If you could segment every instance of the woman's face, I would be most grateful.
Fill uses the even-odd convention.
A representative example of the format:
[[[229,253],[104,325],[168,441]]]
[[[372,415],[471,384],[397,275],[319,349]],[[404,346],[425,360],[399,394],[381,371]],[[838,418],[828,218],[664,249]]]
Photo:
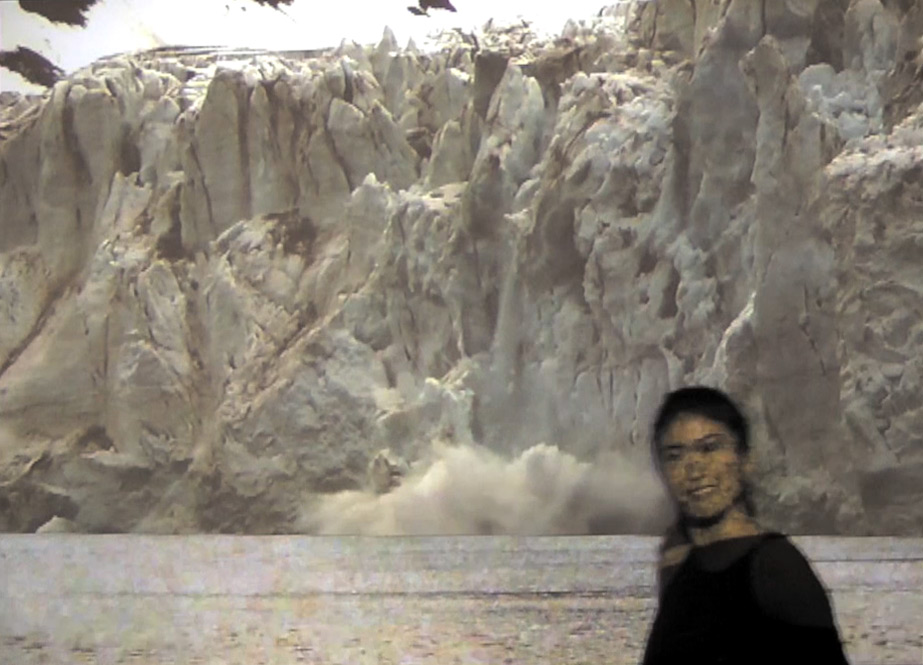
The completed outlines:
[[[668,426],[660,443],[660,452],[663,469],[668,488],[684,514],[697,518],[708,518],[718,515],[732,506],[741,494],[743,485],[744,460],[737,452],[736,439],[729,429],[720,423],[698,415],[681,415]]]

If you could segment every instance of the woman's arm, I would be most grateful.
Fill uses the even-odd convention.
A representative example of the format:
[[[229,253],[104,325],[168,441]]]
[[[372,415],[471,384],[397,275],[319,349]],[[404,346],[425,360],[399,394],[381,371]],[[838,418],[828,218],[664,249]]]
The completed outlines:
[[[847,664],[827,593],[805,557],[788,539],[784,538],[767,538],[761,545],[754,560],[753,572],[754,590],[758,604],[766,615],[778,623],[780,632],[776,645],[798,661],[820,665]]]

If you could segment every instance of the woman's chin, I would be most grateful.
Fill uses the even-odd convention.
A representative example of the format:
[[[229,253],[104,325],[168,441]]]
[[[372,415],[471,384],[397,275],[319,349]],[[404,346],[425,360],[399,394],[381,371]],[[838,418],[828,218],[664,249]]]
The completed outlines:
[[[698,503],[690,503],[683,506],[682,512],[689,517],[698,520],[708,520],[720,516],[724,511],[723,507],[710,504]]]

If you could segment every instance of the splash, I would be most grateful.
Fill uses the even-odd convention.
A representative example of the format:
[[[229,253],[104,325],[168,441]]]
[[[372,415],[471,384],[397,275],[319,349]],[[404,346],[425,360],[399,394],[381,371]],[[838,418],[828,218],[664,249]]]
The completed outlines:
[[[669,508],[659,482],[651,470],[638,468],[614,453],[603,455],[593,463],[582,461],[552,445],[538,444],[509,459],[483,447],[463,445],[449,446],[435,444],[429,460],[415,464],[400,485],[383,495],[368,491],[350,491],[324,497],[304,516],[303,529],[319,535],[466,535],[470,534],[549,535],[578,535],[600,533],[658,533],[669,519]]]

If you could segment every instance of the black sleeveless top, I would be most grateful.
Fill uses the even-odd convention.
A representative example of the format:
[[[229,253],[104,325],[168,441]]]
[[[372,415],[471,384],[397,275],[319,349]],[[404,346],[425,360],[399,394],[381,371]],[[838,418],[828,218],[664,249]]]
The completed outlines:
[[[657,614],[650,632],[643,663],[649,665],[702,663],[709,664],[811,663],[818,665],[847,663],[825,591],[801,552],[783,534],[762,534],[695,548],[673,571],[666,571]]]

